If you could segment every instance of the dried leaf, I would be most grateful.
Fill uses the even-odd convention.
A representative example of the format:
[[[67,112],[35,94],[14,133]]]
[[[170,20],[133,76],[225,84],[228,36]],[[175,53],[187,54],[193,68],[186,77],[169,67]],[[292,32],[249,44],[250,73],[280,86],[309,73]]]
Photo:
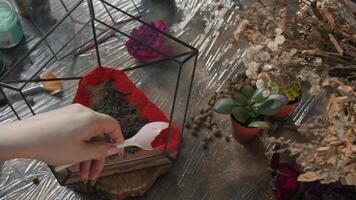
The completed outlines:
[[[336,23],[332,13],[330,11],[328,7],[325,7],[325,8],[321,10],[324,17],[326,19],[333,29],[336,27]]]
[[[62,85],[60,81],[56,80],[54,81],[43,81],[43,89],[49,92],[55,92],[59,93],[56,91],[61,91],[62,87]],[[55,73],[53,72],[47,72],[43,77],[43,79],[55,79],[57,78]]]
[[[335,48],[340,55],[343,55],[343,51],[344,52],[342,48],[340,46],[338,42],[334,36],[335,35],[329,34],[328,33],[329,37],[329,38]]]
[[[328,163],[332,165],[336,165],[336,161],[337,157],[335,156],[332,157],[327,160],[327,164]]]
[[[356,185],[356,174],[350,174],[346,176],[345,179],[347,185]]]
[[[322,179],[321,178],[320,174],[315,172],[307,172],[298,176],[298,181],[303,182],[310,182],[318,180]]]
[[[304,50],[303,49],[302,54],[315,55],[321,54],[320,53],[320,49],[316,48],[317,49]]]
[[[316,149],[316,150],[320,152],[321,151],[326,151],[330,149],[330,147],[320,147]]]

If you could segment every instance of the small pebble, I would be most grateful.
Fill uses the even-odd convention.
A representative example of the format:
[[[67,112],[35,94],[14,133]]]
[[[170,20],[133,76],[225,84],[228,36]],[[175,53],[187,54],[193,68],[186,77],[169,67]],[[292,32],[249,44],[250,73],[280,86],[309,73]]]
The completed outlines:
[[[229,142],[231,141],[231,137],[229,135],[225,135],[225,139],[228,143]]]
[[[202,120],[203,116],[201,115],[198,116],[194,118],[194,123],[198,123],[198,124],[202,122]]]
[[[208,134],[206,137],[206,141],[212,142],[213,140],[213,135],[212,134]]]
[[[217,128],[217,122],[214,120],[211,121],[212,126],[216,126]]]
[[[213,132],[215,136],[216,137],[220,138],[222,136],[221,131],[217,129],[213,129]],[[215,130],[215,131],[214,132],[214,130]]]
[[[26,96],[25,98],[27,102],[31,105],[34,105],[34,100],[33,96]]]
[[[219,95],[217,99],[219,100],[220,99],[224,97],[224,95]]]
[[[34,76],[33,79],[34,80],[40,80],[41,78],[42,77],[38,74]]]
[[[211,110],[211,106],[207,106],[204,108],[204,112],[209,112]]]
[[[37,185],[40,183],[39,178],[38,176],[32,176],[32,178],[31,178],[33,183]]]
[[[213,106],[215,104],[215,100],[210,100],[209,103],[210,106]]]
[[[187,129],[191,129],[192,127],[190,122],[188,122],[190,121],[186,122],[185,126]]]
[[[211,115],[210,117],[209,115],[206,119],[207,122],[211,123],[212,119]]]
[[[199,125],[195,123],[193,125],[193,129],[196,130],[199,128]]]
[[[206,141],[204,141],[201,143],[201,147],[204,149],[206,149],[208,146]]]
[[[212,111],[211,110],[207,112],[207,115],[211,117],[212,115]]]
[[[205,126],[210,129],[212,128],[212,124],[208,122],[205,122]]]
[[[216,99],[217,96],[217,92],[214,92],[214,95],[213,93],[212,98]]]
[[[219,11],[223,9],[224,7],[224,5],[222,4],[218,4],[217,9]]]
[[[198,133],[194,130],[192,130],[191,133],[194,137],[198,137]]]

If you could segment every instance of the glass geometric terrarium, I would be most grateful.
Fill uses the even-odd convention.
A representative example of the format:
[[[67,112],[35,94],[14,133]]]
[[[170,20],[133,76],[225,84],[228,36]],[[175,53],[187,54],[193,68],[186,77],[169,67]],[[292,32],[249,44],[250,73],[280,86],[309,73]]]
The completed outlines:
[[[43,29],[40,22],[34,20],[34,24],[43,37],[27,49],[17,61],[9,66],[7,72],[0,77],[0,99],[4,103],[0,108],[0,123],[8,122],[40,113],[72,103],[80,103],[93,109],[110,115],[120,121],[126,139],[130,137],[146,124],[155,121],[164,121],[169,122],[169,128],[164,131],[163,137],[156,141],[156,150],[148,151],[136,148],[126,148],[123,156],[119,155],[108,158],[101,177],[155,166],[168,165],[173,163],[177,158],[181,141],[196,65],[198,53],[197,49],[181,41],[165,32],[166,27],[160,22],[162,26],[143,20],[139,9],[127,10],[121,8],[118,2],[114,0],[108,1],[101,0],[97,1],[88,0],[68,1],[60,0],[63,7],[63,12],[59,12],[56,23],[48,30]],[[79,174],[68,169],[57,172],[50,166],[53,173],[61,185],[72,184],[80,181]],[[50,83],[62,85],[60,91],[53,91],[49,92],[43,89]],[[134,3],[132,0],[124,3]]]

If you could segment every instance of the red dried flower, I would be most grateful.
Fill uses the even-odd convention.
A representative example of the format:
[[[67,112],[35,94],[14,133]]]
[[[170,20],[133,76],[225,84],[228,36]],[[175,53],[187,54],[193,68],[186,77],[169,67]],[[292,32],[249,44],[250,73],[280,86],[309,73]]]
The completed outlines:
[[[298,183],[297,181],[298,173],[296,170],[296,164],[292,164],[280,163],[280,157],[278,153],[276,153],[272,156],[271,163],[271,167],[273,171],[272,175],[274,179],[274,194],[276,199],[279,200],[287,200],[291,199],[297,194],[298,188]]]
[[[162,20],[158,20],[156,21],[150,22],[150,26],[148,25],[143,25],[135,29],[131,32],[131,36],[141,42],[137,42],[131,39],[128,40],[125,45],[130,55],[131,55],[139,60],[144,61],[160,58],[162,54],[152,49],[160,50],[159,51],[164,53],[164,36],[152,27],[151,26],[163,31],[166,29],[166,23]],[[150,48],[142,44],[150,45]]]

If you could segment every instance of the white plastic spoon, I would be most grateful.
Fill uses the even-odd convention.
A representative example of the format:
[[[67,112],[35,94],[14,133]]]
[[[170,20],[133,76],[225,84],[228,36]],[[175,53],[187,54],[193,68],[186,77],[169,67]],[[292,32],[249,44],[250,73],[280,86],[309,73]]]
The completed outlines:
[[[117,144],[115,145],[119,148],[123,148],[129,146],[136,146],[141,148],[145,150],[153,150],[154,148],[151,144],[154,140],[162,131],[163,130],[168,128],[169,127],[169,123],[165,122],[151,122],[142,127],[137,134],[132,137]],[[67,165],[64,165],[55,167],[55,172],[61,171],[65,169],[74,165],[75,164],[71,164]]]

